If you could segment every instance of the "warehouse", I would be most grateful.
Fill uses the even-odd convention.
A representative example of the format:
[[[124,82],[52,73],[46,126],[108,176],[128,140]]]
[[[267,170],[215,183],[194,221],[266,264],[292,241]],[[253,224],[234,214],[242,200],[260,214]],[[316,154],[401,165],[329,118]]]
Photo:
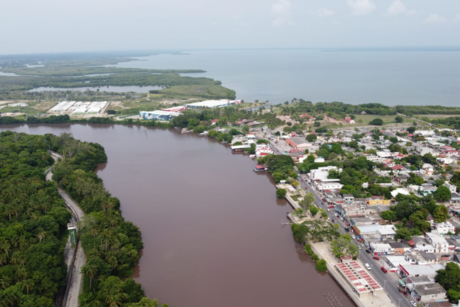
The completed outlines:
[[[195,103],[187,104],[186,107],[188,109],[209,108],[217,108],[226,107],[232,105],[233,105],[237,102],[225,99],[221,99],[223,100],[209,100]]]
[[[49,112],[53,112],[58,113],[64,112],[66,111],[75,104],[75,101],[63,101],[61,102],[60,102],[55,106],[49,110]]]
[[[156,120],[167,121],[171,120],[173,117],[181,115],[181,113],[177,112],[171,112],[159,110],[154,110],[156,111],[140,111],[140,117],[147,120],[154,119]]]

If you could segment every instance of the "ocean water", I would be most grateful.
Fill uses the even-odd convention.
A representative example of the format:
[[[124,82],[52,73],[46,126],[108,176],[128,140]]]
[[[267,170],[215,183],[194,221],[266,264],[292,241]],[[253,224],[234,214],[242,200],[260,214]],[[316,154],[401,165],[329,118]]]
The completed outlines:
[[[121,63],[115,66],[122,67],[168,69],[204,69],[206,73],[188,75],[193,76],[203,76],[222,81],[223,85],[236,91],[237,98],[249,101],[268,101],[274,104],[281,103],[297,98],[318,102],[340,101],[352,104],[375,102],[391,105],[433,105],[460,106],[460,51],[456,50],[449,51],[424,49],[410,50],[327,50],[296,50],[209,50],[185,52],[179,55],[163,54],[139,58],[141,61]]]

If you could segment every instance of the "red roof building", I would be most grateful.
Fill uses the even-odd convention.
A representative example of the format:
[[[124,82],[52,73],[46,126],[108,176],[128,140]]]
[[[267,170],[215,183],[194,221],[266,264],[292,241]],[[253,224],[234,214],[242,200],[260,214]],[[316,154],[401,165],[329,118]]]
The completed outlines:
[[[406,168],[400,165],[396,165],[392,167],[391,166],[392,170],[402,170],[406,169]]]

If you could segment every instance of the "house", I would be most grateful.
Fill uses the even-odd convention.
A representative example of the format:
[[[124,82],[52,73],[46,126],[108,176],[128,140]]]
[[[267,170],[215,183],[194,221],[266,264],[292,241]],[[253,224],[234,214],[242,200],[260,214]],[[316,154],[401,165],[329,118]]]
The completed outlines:
[[[390,204],[390,200],[384,198],[386,197],[382,196],[372,196],[372,197],[368,199],[367,204],[370,205],[384,205],[389,206]]]
[[[447,253],[448,251],[448,244],[446,240],[444,238],[437,234],[431,233],[426,233],[426,237],[428,242],[435,248],[435,253]]]
[[[389,244],[392,248],[394,251],[394,255],[404,255],[406,250],[410,250],[410,248],[407,244],[400,242],[396,242],[392,243],[389,243]]]
[[[346,117],[345,120],[348,124],[355,124],[355,121],[349,117]]]
[[[451,193],[451,200],[449,200],[453,203],[459,203],[460,201],[460,194],[456,193]],[[458,215],[458,212],[457,213]]]
[[[425,238],[418,236],[413,236],[412,239],[415,243],[414,248],[415,251],[427,253],[434,253],[435,251],[435,247],[428,243],[428,242]]]
[[[439,223],[434,223],[434,227],[436,228],[438,234],[441,235],[454,234],[455,232],[455,226],[450,223],[451,222],[445,221],[447,222]]]
[[[424,163],[421,168],[427,176],[428,175],[432,175],[434,171],[434,169],[433,165],[426,163]]]
[[[343,197],[344,201],[347,202],[353,202],[354,200],[354,196],[351,194],[344,194]]]
[[[393,197],[395,197],[399,194],[408,195],[410,195],[409,191],[407,189],[403,188],[398,188],[390,192]]]
[[[429,284],[416,285],[413,290],[411,294],[417,302],[427,303],[434,302],[439,302],[447,300],[447,293],[445,289],[441,285],[437,283],[432,283]]]
[[[446,186],[451,192],[452,193],[456,193],[457,191],[457,186],[453,184],[446,182],[445,181],[444,186]]]
[[[393,248],[388,244],[384,243],[379,243],[371,242],[370,244],[370,248],[374,255],[378,256],[385,255],[392,255],[394,252]]]
[[[424,262],[423,264],[435,264],[437,260],[437,258],[435,254],[434,253],[430,253],[422,251],[419,251],[419,254],[422,259],[423,257]],[[416,263],[421,265],[422,263]]]
[[[344,185],[339,182],[339,179],[324,179],[326,180],[322,180],[318,181],[315,183],[318,189],[318,190],[323,191],[331,190],[330,191],[340,190],[343,186]]]
[[[294,149],[301,149],[305,150],[308,147],[312,145],[303,138],[299,137],[292,137],[286,139],[286,144]]]
[[[421,265],[414,265],[400,264],[399,267],[401,274],[407,276],[407,277],[416,276],[426,276],[429,278],[434,279],[437,274],[437,270],[441,270],[446,268],[442,265],[441,264]]]

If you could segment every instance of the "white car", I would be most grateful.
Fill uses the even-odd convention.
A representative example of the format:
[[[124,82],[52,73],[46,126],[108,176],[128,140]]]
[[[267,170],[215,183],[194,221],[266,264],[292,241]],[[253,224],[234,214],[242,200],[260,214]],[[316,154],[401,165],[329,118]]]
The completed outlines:
[[[410,301],[410,304],[415,307],[417,306],[417,303],[414,301]]]
[[[365,263],[365,265],[366,269],[370,271],[371,270],[371,266],[367,263]]]

